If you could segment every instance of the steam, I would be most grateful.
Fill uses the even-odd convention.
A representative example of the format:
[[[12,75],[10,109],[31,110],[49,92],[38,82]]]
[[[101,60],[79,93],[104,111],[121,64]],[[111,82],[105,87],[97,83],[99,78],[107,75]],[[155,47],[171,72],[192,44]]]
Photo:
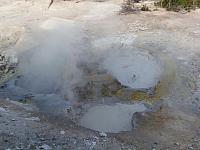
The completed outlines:
[[[74,97],[72,90],[74,86],[81,81],[83,76],[83,72],[78,68],[78,64],[86,58],[81,54],[86,53],[87,46],[82,28],[74,23],[73,21],[58,19],[53,18],[42,23],[40,27],[34,35],[33,40],[38,42],[37,46],[31,49],[20,54],[21,60],[19,67],[24,77],[20,79],[18,83],[20,86],[28,89],[33,92],[38,93],[43,93],[43,94],[60,92],[61,94],[66,95],[69,99],[73,99]]]
[[[84,79],[86,76],[83,64],[89,64],[90,69],[95,69],[99,71],[108,72],[122,84],[131,88],[141,89],[150,88],[156,84],[159,80],[162,70],[161,66],[157,65],[159,64],[153,57],[148,54],[136,51],[131,45],[136,37],[134,34],[123,34],[119,36],[112,36],[96,40],[94,40],[91,46],[87,37],[81,25],[79,25],[72,21],[63,19],[53,18],[42,23],[36,31],[31,33],[32,40],[35,43],[30,43],[29,49],[19,53],[20,63],[19,68],[23,76],[23,77],[18,80],[18,85],[35,93],[44,94],[48,94],[52,93],[56,94],[60,94],[70,100],[74,100],[76,96],[73,91],[75,87],[83,85],[88,81]]]

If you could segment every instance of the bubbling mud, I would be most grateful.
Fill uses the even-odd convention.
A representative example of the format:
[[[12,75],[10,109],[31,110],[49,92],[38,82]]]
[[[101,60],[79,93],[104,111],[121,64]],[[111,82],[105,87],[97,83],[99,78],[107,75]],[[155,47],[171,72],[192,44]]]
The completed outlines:
[[[151,55],[146,53],[136,52],[129,52],[125,51],[122,55],[122,53],[116,53],[109,57],[104,60],[103,65],[105,69],[123,85],[128,87],[132,89],[149,89],[156,86],[162,76],[163,68],[160,62]]]

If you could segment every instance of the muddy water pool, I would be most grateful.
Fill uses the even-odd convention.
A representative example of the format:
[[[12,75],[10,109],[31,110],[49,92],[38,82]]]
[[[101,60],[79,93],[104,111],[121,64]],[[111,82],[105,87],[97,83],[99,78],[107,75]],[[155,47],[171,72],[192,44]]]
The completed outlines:
[[[27,99],[36,104],[40,112],[44,114],[50,114],[56,116],[61,116],[65,119],[67,116],[66,110],[73,108],[73,104],[77,102],[77,100],[82,106],[86,105],[81,96],[77,98],[77,93],[73,93],[76,86],[87,82],[93,82],[88,89],[84,91],[87,99],[87,104],[91,99],[94,103],[99,99],[106,97],[112,97],[114,100],[116,95],[119,101],[111,104],[101,104],[97,103],[83,112],[77,122],[82,126],[96,131],[116,133],[123,131],[132,131],[132,126],[131,122],[134,112],[144,112],[149,110],[141,101],[153,102],[169,95],[170,91],[177,81],[179,82],[179,76],[176,71],[176,65],[166,54],[152,54],[147,51],[141,51],[134,49],[134,39],[138,37],[134,35],[124,34],[119,38],[116,36],[102,39],[95,41],[93,47],[84,46],[85,40],[85,35],[81,36],[77,39],[77,35],[84,34],[81,27],[74,22],[57,19],[55,19],[42,23],[41,30],[45,29],[45,35],[48,35],[51,40],[51,45],[46,41],[41,40],[41,45],[35,49],[30,50],[30,54],[25,55],[29,57],[22,60],[22,65],[18,68],[22,69],[20,77],[9,81],[4,87],[0,89],[0,94],[2,98],[9,98],[13,100],[26,102]],[[91,49],[95,47],[96,50],[101,50],[101,61],[97,63],[100,67],[94,68],[97,74],[98,82],[84,79],[86,75],[78,65],[83,62],[90,63],[88,56],[82,57],[85,52],[89,52],[94,53],[94,51],[85,51],[85,47]],[[105,94],[109,90],[101,89],[111,82],[118,86],[116,91],[112,89],[114,86],[109,87],[112,94]],[[98,75],[99,68],[103,69],[105,76],[111,77],[108,80],[100,79]],[[96,88],[100,88],[101,94],[89,91]],[[59,29],[65,28],[67,35]],[[79,115],[74,108],[74,116]],[[150,88],[153,92],[151,94],[147,93]],[[92,99],[87,97],[92,92]],[[73,34],[68,35],[67,31],[73,32]],[[69,38],[69,40],[64,40],[65,38]],[[115,50],[117,46],[119,50]],[[97,56],[99,51],[96,52]],[[115,45],[113,50],[113,44]]]

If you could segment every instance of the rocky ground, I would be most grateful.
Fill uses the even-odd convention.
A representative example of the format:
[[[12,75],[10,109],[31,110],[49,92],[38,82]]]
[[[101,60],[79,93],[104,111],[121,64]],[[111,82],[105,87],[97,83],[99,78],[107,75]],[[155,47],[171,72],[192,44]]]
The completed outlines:
[[[144,116],[137,116],[138,122],[138,128],[133,132],[123,132],[115,134],[108,134],[89,130],[78,126],[66,121],[62,118],[56,118],[52,116],[45,115],[39,111],[37,107],[32,103],[17,102],[5,97],[0,99],[0,149],[76,149],[111,149],[115,150],[120,149],[148,149],[152,150],[161,149],[182,149],[195,150],[200,149],[200,122],[199,118],[200,104],[200,50],[200,17],[200,10],[196,10],[189,13],[182,13],[168,12],[162,9],[155,11],[145,12],[137,11],[133,13],[124,15],[120,13],[122,2],[121,0],[115,0],[99,2],[95,1],[55,1],[52,6],[48,10],[49,1],[31,0],[9,0],[11,1],[1,0],[0,5],[0,49],[1,55],[0,60],[1,64],[0,73],[1,80],[0,85],[4,87],[4,82],[10,80],[15,74],[15,68],[19,61],[14,56],[16,52],[21,50],[21,43],[27,41],[23,37],[25,33],[31,34],[35,26],[39,23],[49,18],[56,17],[73,20],[84,25],[85,30],[92,41],[113,36],[117,36],[123,34],[129,34],[137,36],[132,47],[141,51],[147,51],[157,54],[166,64],[165,75],[158,88],[158,96],[152,99],[139,94],[134,96],[133,99],[145,98],[147,102],[162,101],[163,103],[162,107],[156,111],[148,113]],[[93,46],[106,48],[106,44],[95,45],[95,41]],[[153,10],[152,2],[149,2],[150,8]],[[125,36],[125,44],[130,39]],[[29,47],[28,43],[22,47]]]

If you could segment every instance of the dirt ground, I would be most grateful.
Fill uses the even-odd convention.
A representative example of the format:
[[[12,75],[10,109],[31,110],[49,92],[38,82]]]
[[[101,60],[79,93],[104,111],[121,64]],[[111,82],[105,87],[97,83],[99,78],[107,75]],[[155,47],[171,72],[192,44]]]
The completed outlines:
[[[14,52],[16,46],[19,51],[21,42],[27,42],[22,38],[25,32],[31,34],[33,28],[45,20],[54,17],[72,20],[83,25],[92,42],[98,39],[123,34],[132,34],[137,36],[132,46],[141,51],[148,51],[156,54],[162,58],[166,65],[165,74],[159,88],[161,94],[155,99],[163,103],[162,107],[155,112],[147,113],[146,117],[138,116],[139,127],[133,132],[124,132],[113,134],[107,134],[90,130],[73,124],[64,120],[52,116],[44,115],[37,110],[36,106],[31,103],[26,104],[14,101],[8,98],[1,98],[0,103],[0,149],[59,149],[83,149],[87,150],[92,149],[108,149],[115,150],[119,149],[134,150],[146,150],[169,149],[196,150],[200,149],[200,63],[200,10],[198,9],[189,13],[178,12],[170,12],[160,8],[156,11],[145,12],[139,11],[132,14],[120,15],[122,0],[99,1],[55,1],[52,6],[48,9],[49,0],[0,0],[0,51],[2,55],[8,52]],[[149,3],[153,8],[151,0]]]

